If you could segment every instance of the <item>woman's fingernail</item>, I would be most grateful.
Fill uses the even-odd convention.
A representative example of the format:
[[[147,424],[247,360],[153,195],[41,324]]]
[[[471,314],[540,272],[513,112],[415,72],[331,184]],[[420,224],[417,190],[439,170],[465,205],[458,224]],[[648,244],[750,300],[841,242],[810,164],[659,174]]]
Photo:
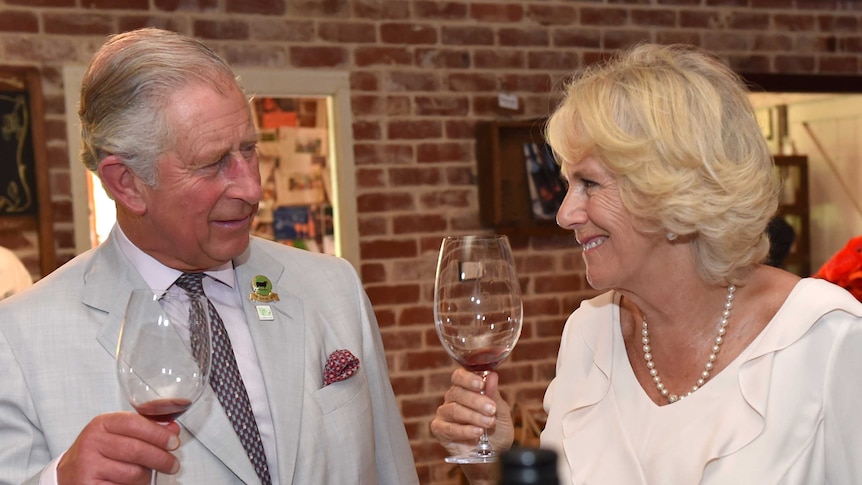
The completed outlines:
[[[180,443],[179,438],[175,435],[171,435],[167,444],[167,449],[170,451],[176,450],[179,447]]]
[[[180,464],[179,460],[175,460],[173,465],[170,471],[170,474],[175,474],[178,472],[180,468]]]
[[[492,416],[496,414],[496,407],[492,404],[486,404],[483,409],[484,409],[485,413]]]

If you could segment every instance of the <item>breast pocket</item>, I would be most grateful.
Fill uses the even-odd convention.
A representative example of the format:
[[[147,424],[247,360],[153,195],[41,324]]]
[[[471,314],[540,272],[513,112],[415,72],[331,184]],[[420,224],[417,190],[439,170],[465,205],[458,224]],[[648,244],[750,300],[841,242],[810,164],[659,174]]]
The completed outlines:
[[[360,408],[363,412],[367,408],[368,398],[368,385],[365,373],[360,369],[357,373],[348,379],[330,384],[320,389],[313,394],[321,410],[321,415],[327,415],[345,406],[349,406],[352,408]]]

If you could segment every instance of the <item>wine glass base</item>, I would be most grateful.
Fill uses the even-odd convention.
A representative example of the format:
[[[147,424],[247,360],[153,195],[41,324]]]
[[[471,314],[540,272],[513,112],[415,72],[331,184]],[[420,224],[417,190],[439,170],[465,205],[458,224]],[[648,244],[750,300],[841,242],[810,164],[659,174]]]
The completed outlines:
[[[469,454],[445,457],[445,463],[462,464],[470,464],[493,463],[497,461],[498,459],[497,455],[493,453],[486,455],[472,453]]]

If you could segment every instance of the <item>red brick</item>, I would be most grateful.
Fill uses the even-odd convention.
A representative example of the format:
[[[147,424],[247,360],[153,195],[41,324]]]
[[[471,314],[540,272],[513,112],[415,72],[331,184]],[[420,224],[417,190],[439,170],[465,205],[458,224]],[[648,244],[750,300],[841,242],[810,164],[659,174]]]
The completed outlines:
[[[549,93],[554,89],[550,77],[544,74],[510,74],[503,77],[501,81],[501,88],[505,91],[511,92],[518,91],[522,92]],[[568,70],[574,70],[575,66],[571,66]]]
[[[580,64],[580,60],[578,54],[574,52],[567,52],[557,50],[553,51],[537,51],[528,53],[527,64],[530,69],[542,69],[557,70],[562,69],[568,71],[573,69]]]
[[[857,73],[859,68],[859,59],[855,56],[823,56],[818,61],[818,70],[823,73],[842,74],[846,74]]]
[[[385,187],[387,184],[385,173],[382,169],[376,168],[360,168],[356,170],[357,186],[361,188],[374,188]]]
[[[412,376],[408,377],[392,377],[390,378],[393,389],[396,395],[412,395],[419,394],[423,391],[425,379],[421,376]],[[385,335],[384,338],[384,347],[387,351],[387,352],[392,350],[386,343]]]
[[[774,30],[781,31],[785,30],[794,32],[805,31],[813,31],[816,27],[816,18],[812,15],[801,15],[777,14],[773,16],[773,22],[772,27]]]
[[[364,284],[385,282],[387,277],[385,267],[382,263],[364,263],[361,267],[361,279]]]
[[[445,123],[445,133],[447,138],[452,139],[473,139],[475,136],[475,125],[472,121],[454,120],[447,120]]]
[[[362,194],[357,197],[357,210],[361,213],[399,211],[412,210],[414,207],[413,197],[409,194],[400,192],[394,193],[382,193]]]
[[[100,9],[123,10],[149,10],[149,0],[81,0],[81,7],[89,9]]]
[[[417,48],[414,53],[414,63],[417,67],[426,68],[447,68],[462,69],[471,67],[470,56],[468,52],[460,50]]]
[[[461,162],[471,162],[474,158],[474,154],[473,145],[465,143],[451,142],[446,143],[427,143],[418,145],[417,150],[417,162],[422,163]]]
[[[51,63],[56,62],[60,63],[78,59],[74,44],[70,42],[66,38],[56,37],[37,37],[36,36],[9,40],[4,43],[4,61],[18,61],[30,63],[37,62]],[[86,62],[82,58],[80,62]]]
[[[552,41],[554,45],[562,47],[575,47],[598,48],[601,46],[601,29],[565,29],[554,32]]]
[[[545,5],[527,5],[526,17],[534,21],[542,26],[555,26],[557,25],[568,26],[577,24],[578,16],[575,7],[554,5],[553,6]]]
[[[262,18],[252,18],[247,21],[249,26],[250,35],[250,39],[254,40],[288,42],[311,42],[314,38],[314,27],[311,23],[302,21],[291,21],[278,19]]]
[[[354,146],[354,161],[356,165],[377,164],[395,164],[412,163],[414,159],[413,147],[407,145],[379,144],[366,144],[356,143]]]
[[[496,74],[469,72],[467,73],[453,73],[448,76],[447,81],[447,86],[451,91],[458,92],[484,92],[497,90],[497,78]]]
[[[498,31],[498,41],[500,46],[511,46],[521,48],[526,47],[549,46],[549,33],[543,29],[525,29],[505,28]]]
[[[441,179],[440,170],[436,168],[409,167],[403,168],[393,168],[388,171],[389,175],[389,183],[394,187],[399,187],[420,186],[424,185],[431,186],[439,185]]]
[[[475,206],[474,198],[476,190],[451,189],[446,190],[437,190],[432,193],[420,194],[420,207],[425,210],[434,210],[442,208],[465,208]]]
[[[399,326],[420,326],[427,329],[429,324],[433,324],[433,310],[430,305],[424,305],[412,306],[402,309],[399,315],[398,322]],[[411,344],[413,349],[417,348],[422,339],[417,336]],[[436,345],[438,341],[434,333],[432,343]]]
[[[383,309],[379,307],[375,307],[375,315],[378,322],[378,325],[381,329],[386,328],[395,327],[395,319],[394,312],[389,309]],[[387,358],[388,361],[388,355]]]
[[[146,27],[154,27],[177,32],[185,32],[189,30],[188,25],[185,19],[174,16],[163,16],[137,15],[124,15],[117,18],[118,31],[128,31]]]
[[[513,49],[503,50],[482,49],[475,52],[474,57],[475,67],[482,69],[523,69],[525,66],[525,55],[523,51]]]
[[[469,105],[467,97],[462,96],[441,95],[443,96],[416,96],[415,101],[415,105],[416,109],[415,114],[419,116],[463,116],[468,114]]]
[[[447,185],[453,186],[462,185],[462,186],[475,185],[477,180],[472,167],[446,167],[445,172],[445,180]]]
[[[400,370],[430,370],[448,366],[453,366],[453,361],[441,346],[439,349],[413,352],[409,352],[401,356],[399,361],[401,363]],[[435,398],[436,405],[434,405],[434,410],[442,401],[442,396]]]
[[[348,64],[348,55],[347,50],[341,47],[327,47],[323,46],[317,47],[301,47],[298,46],[289,48],[291,63],[294,67],[342,67]]]
[[[225,8],[226,12],[231,13],[255,14],[264,15],[282,15],[286,12],[285,5],[285,0],[225,0],[226,4]]]
[[[397,330],[391,330],[381,333],[384,346],[387,351],[415,350],[422,339],[422,332],[418,330],[408,330],[398,327]]]
[[[628,16],[627,10],[618,8],[601,8],[585,7],[580,9],[580,24],[586,26],[618,26],[623,25],[627,22]]]
[[[410,120],[396,120],[387,123],[386,131],[388,139],[419,139],[438,138],[442,136],[442,127],[439,121],[425,120],[416,121]]]
[[[759,31],[768,30],[770,26],[770,18],[768,14],[760,13],[753,13],[742,11],[735,11],[728,17],[727,26],[733,29],[752,30],[757,30]]]
[[[485,27],[466,27],[444,26],[441,30],[442,43],[445,45],[494,45],[494,34],[492,29]]]
[[[656,42],[662,44],[668,44],[681,43],[695,45],[700,44],[700,38],[699,33],[695,32],[675,31],[661,31],[656,34]]]
[[[444,232],[447,227],[446,219],[438,215],[431,214],[429,215],[420,215],[398,216],[393,217],[393,233],[397,235],[400,234],[408,234],[438,232]]]
[[[35,33],[39,30],[37,17],[35,13],[11,10],[0,10],[0,32],[24,32]]]
[[[413,62],[413,57],[408,49],[401,47],[357,47],[354,54],[355,62],[356,66],[363,67],[378,65],[411,65]]]
[[[675,27],[677,24],[677,15],[675,11],[663,9],[662,10],[654,9],[633,9],[630,13],[631,20],[634,25],[642,26],[663,27]]]
[[[419,289],[418,285],[406,284],[401,284],[397,285],[382,286],[372,285],[366,288],[366,290],[372,305],[402,304],[415,303],[418,299]],[[412,257],[416,255],[406,251],[402,253],[396,253],[390,252],[380,253],[379,250],[372,248],[369,250],[363,247],[361,253],[363,258],[376,259],[390,259],[394,257]]]
[[[424,19],[447,20],[460,20],[466,18],[468,11],[467,4],[459,2],[451,2],[432,0],[427,1],[418,1],[414,3],[414,15],[418,18]]]
[[[381,129],[378,121],[356,121],[352,124],[354,140],[375,140],[381,138]]]
[[[604,48],[615,50],[620,50],[628,48],[633,45],[649,40],[649,31],[624,29],[605,29],[604,36]]]
[[[818,27],[820,31],[834,33],[856,33],[859,29],[859,18],[848,15],[819,15],[817,18]]]
[[[386,80],[386,86],[388,91],[437,91],[439,87],[438,77],[434,74],[427,72],[405,71],[390,71]]]
[[[470,7],[470,16],[480,22],[517,22],[521,21],[524,15],[523,6],[519,3],[511,3],[507,4],[499,3],[472,3]]]
[[[521,342],[520,341],[510,356],[510,360],[514,362],[537,361],[555,359],[559,350],[559,341],[553,340],[532,341],[534,342],[527,341]]]
[[[364,18],[388,20],[395,19],[404,19],[410,16],[409,3],[402,0],[356,0],[353,2],[355,15],[360,18]]]
[[[154,0],[154,5],[158,10],[171,11],[195,11],[202,12],[211,10],[217,8],[218,0]]]
[[[193,31],[195,36],[205,39],[234,40],[243,40],[248,39],[249,35],[248,25],[244,22],[237,20],[226,20],[222,21],[210,20],[196,20],[193,24]]]
[[[738,72],[761,72],[768,71],[771,61],[770,57],[765,55],[743,55],[741,56],[729,56],[727,60],[729,66],[734,70]]]
[[[792,37],[790,35],[765,33],[765,34],[754,35],[752,47],[756,51],[769,51],[788,52],[792,51],[794,46]]]
[[[93,35],[100,35],[104,36],[113,32],[113,23],[111,18],[107,15],[70,13],[58,14],[43,14],[43,29],[45,33],[52,34],[76,36]]]
[[[436,28],[432,26],[412,23],[394,23],[380,25],[380,34],[382,43],[411,44],[436,44],[438,40],[438,36]]]
[[[680,18],[679,23],[681,28],[713,28],[720,24],[721,21],[717,12],[713,11],[691,10],[692,11],[686,10],[680,12]]]
[[[285,0],[287,3],[287,14],[291,16],[332,18],[349,17],[351,0]],[[246,0],[235,0],[233,1],[242,2]]]
[[[357,215],[358,223],[358,228],[360,236],[366,237],[370,237],[388,235],[388,218],[377,216],[370,216],[359,214]]]
[[[370,23],[342,22],[323,22],[318,25],[318,34],[320,39],[331,42],[354,43],[372,43],[377,40],[376,29],[374,25]]]
[[[352,90],[357,91],[378,91],[378,77],[377,73],[371,72],[352,71],[350,74],[350,85]]]

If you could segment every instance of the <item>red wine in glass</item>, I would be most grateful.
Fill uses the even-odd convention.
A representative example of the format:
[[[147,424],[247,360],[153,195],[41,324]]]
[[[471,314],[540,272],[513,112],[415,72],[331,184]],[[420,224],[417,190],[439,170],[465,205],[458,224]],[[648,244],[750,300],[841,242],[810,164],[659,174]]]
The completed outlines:
[[[486,236],[445,237],[441,246],[436,273],[434,295],[434,311],[435,327],[441,343],[449,355],[464,368],[485,377],[505,360],[514,348],[521,333],[523,311],[518,279],[507,236]],[[446,462],[462,464],[494,462],[497,458],[484,431],[476,448],[467,454],[447,457]]]
[[[508,356],[510,352],[509,348],[501,346],[482,348],[471,350],[464,350],[456,352],[455,360],[465,369],[472,372],[482,374],[492,371],[504,361]]]
[[[158,399],[133,406],[139,414],[149,419],[160,423],[167,424],[173,421],[187,410],[192,405],[192,401],[187,399],[176,398],[174,399]]]
[[[211,364],[211,340],[206,300],[200,297],[192,297],[175,287],[166,292],[159,292],[151,290],[136,290],[132,291],[125,313],[116,356],[117,372],[120,388],[133,408],[140,414],[153,421],[165,424],[172,422],[189,409],[208,387]],[[151,483],[156,484],[157,474],[154,470]]]

